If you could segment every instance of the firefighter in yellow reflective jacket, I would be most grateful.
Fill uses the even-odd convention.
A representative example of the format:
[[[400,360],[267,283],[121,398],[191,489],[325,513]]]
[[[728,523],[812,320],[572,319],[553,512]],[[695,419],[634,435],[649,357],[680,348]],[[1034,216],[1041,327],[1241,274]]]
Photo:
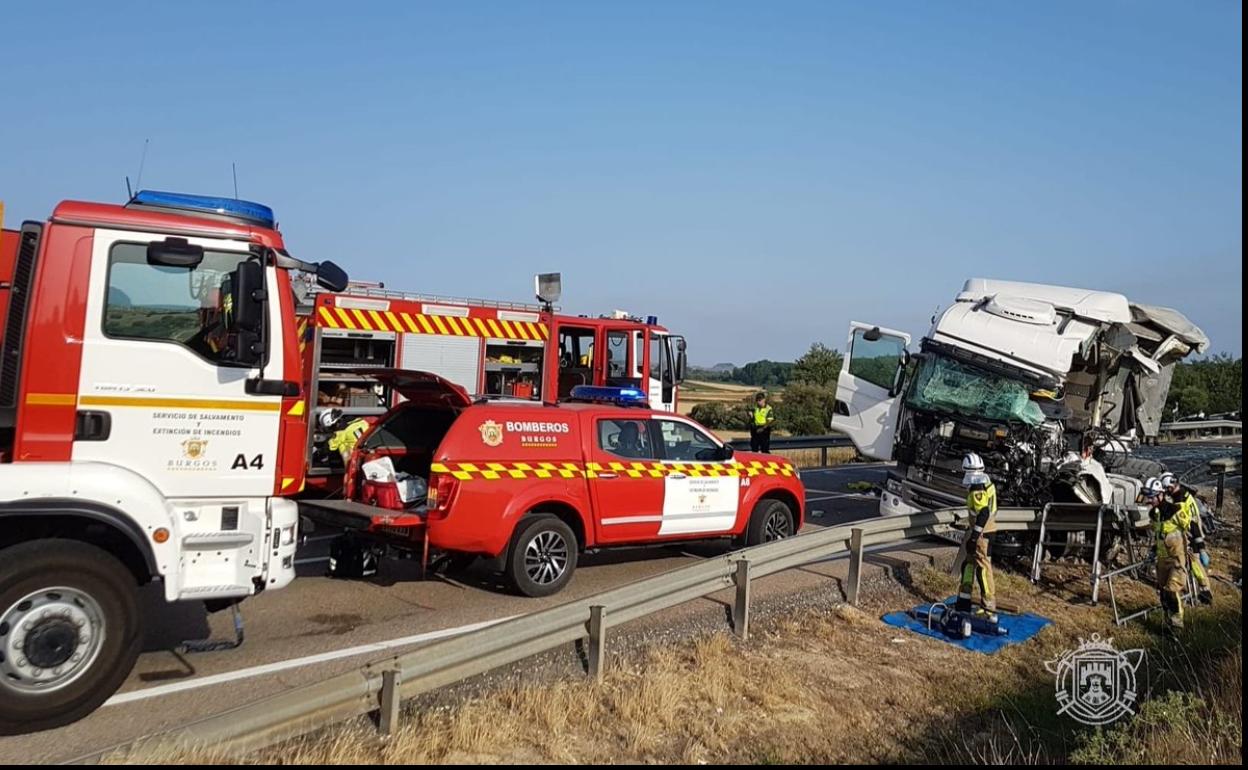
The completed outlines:
[[[1211,582],[1207,570],[1211,561],[1206,548],[1203,524],[1198,503],[1190,491],[1183,487],[1173,473],[1166,472],[1160,479],[1166,498],[1183,509],[1183,515],[1188,522],[1189,545],[1194,555],[1189,557],[1189,568],[1197,584],[1199,600],[1205,604],[1212,604]]]
[[[955,610],[965,613],[971,612],[974,587],[978,585],[984,612],[989,622],[996,622],[996,599],[991,559],[991,549],[997,528],[996,518],[997,503],[995,486],[986,472],[983,460],[976,453],[970,453],[963,460],[963,485],[968,488],[967,507],[972,517],[971,526],[964,540],[964,549],[960,585]]]
[[[332,434],[328,442],[328,450],[339,452],[346,464],[360,437],[370,426],[369,421],[361,417],[351,421],[344,427]],[[340,416],[340,410],[331,410],[330,414],[336,413]]]
[[[1145,483],[1142,493],[1150,507],[1150,515],[1155,536],[1157,585],[1163,610],[1166,614],[1168,624],[1173,628],[1183,628],[1182,594],[1185,586],[1187,570],[1187,546],[1184,534],[1190,526],[1184,507],[1168,499],[1160,480],[1152,476]]]

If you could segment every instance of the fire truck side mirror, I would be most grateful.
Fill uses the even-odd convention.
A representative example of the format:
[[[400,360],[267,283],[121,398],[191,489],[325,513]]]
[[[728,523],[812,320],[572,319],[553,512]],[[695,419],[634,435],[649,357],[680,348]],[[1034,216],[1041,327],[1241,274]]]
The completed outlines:
[[[147,247],[147,262],[153,266],[183,268],[193,269],[199,266],[204,257],[204,250],[202,246],[190,244],[186,239],[178,238],[168,238],[162,241],[154,241],[149,243]]]
[[[231,283],[232,316],[231,323],[232,330],[256,333],[261,329],[266,293],[264,279],[264,270],[258,262],[248,260],[239,264]]]
[[[686,343],[684,337],[675,337],[676,348],[675,365],[675,375],[674,379],[676,383],[682,383],[686,375],[687,362]]]
[[[319,286],[331,292],[340,293],[347,289],[349,282],[349,277],[346,272],[332,261],[326,261],[318,264],[316,270],[316,279]]]

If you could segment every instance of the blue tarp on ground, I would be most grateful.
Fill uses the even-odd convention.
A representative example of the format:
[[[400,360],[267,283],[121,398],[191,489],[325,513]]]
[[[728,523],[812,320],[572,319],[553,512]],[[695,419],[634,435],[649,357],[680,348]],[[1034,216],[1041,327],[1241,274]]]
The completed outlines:
[[[1004,613],[999,613],[999,626],[1009,633],[998,637],[975,633],[968,639],[952,638],[939,629],[935,622],[929,631],[926,620],[919,620],[906,612],[895,612],[886,615],[882,618],[887,624],[941,640],[964,649],[991,655],[1006,646],[1024,642],[1036,635],[1041,630],[1053,622],[1048,619],[1037,615],[1026,613],[1017,615]],[[915,610],[927,610],[931,605],[920,605]],[[951,596],[945,603],[951,606],[955,600]]]

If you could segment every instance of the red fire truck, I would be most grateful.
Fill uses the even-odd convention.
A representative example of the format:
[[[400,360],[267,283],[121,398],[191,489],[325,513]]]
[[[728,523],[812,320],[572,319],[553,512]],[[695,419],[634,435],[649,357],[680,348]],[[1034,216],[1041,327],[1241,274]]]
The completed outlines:
[[[354,283],[339,295],[309,291],[301,306],[307,390],[314,419],[327,409],[339,409],[346,417],[379,416],[403,397],[369,375],[371,370],[396,368],[433,373],[477,396],[552,403],[569,398],[573,387],[586,385],[642,388],[653,408],[674,412],[686,364],[685,339],[657,324],[657,318],[639,318],[620,311],[604,317],[569,316],[554,311],[560,290],[558,274],[538,276],[539,305],[444,297],[395,291],[373,284]],[[315,447],[318,435],[313,431],[307,484],[318,494],[339,489],[344,469],[339,454]]]
[[[307,422],[291,273],[311,273],[329,291],[345,289],[348,277],[332,263],[310,264],[288,254],[269,207],[238,200],[142,191],[125,205],[62,201],[47,220],[26,222],[0,240],[0,635],[0,735],[65,725],[95,709],[126,679],[143,640],[136,588],[148,582],[161,583],[165,599],[229,606],[262,590],[280,589],[293,579],[298,513],[290,495],[304,486]]]

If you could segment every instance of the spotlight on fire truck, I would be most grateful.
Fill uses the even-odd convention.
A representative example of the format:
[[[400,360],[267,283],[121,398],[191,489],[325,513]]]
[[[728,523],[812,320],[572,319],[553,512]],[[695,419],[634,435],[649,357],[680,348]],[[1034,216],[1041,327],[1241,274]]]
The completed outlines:
[[[561,298],[561,273],[545,273],[535,275],[535,291],[537,299],[543,303],[548,311],[553,309],[553,305]]]
[[[601,403],[608,403],[623,406],[648,406],[648,398],[645,392],[637,388],[581,385],[573,387],[570,394],[571,400]]]

